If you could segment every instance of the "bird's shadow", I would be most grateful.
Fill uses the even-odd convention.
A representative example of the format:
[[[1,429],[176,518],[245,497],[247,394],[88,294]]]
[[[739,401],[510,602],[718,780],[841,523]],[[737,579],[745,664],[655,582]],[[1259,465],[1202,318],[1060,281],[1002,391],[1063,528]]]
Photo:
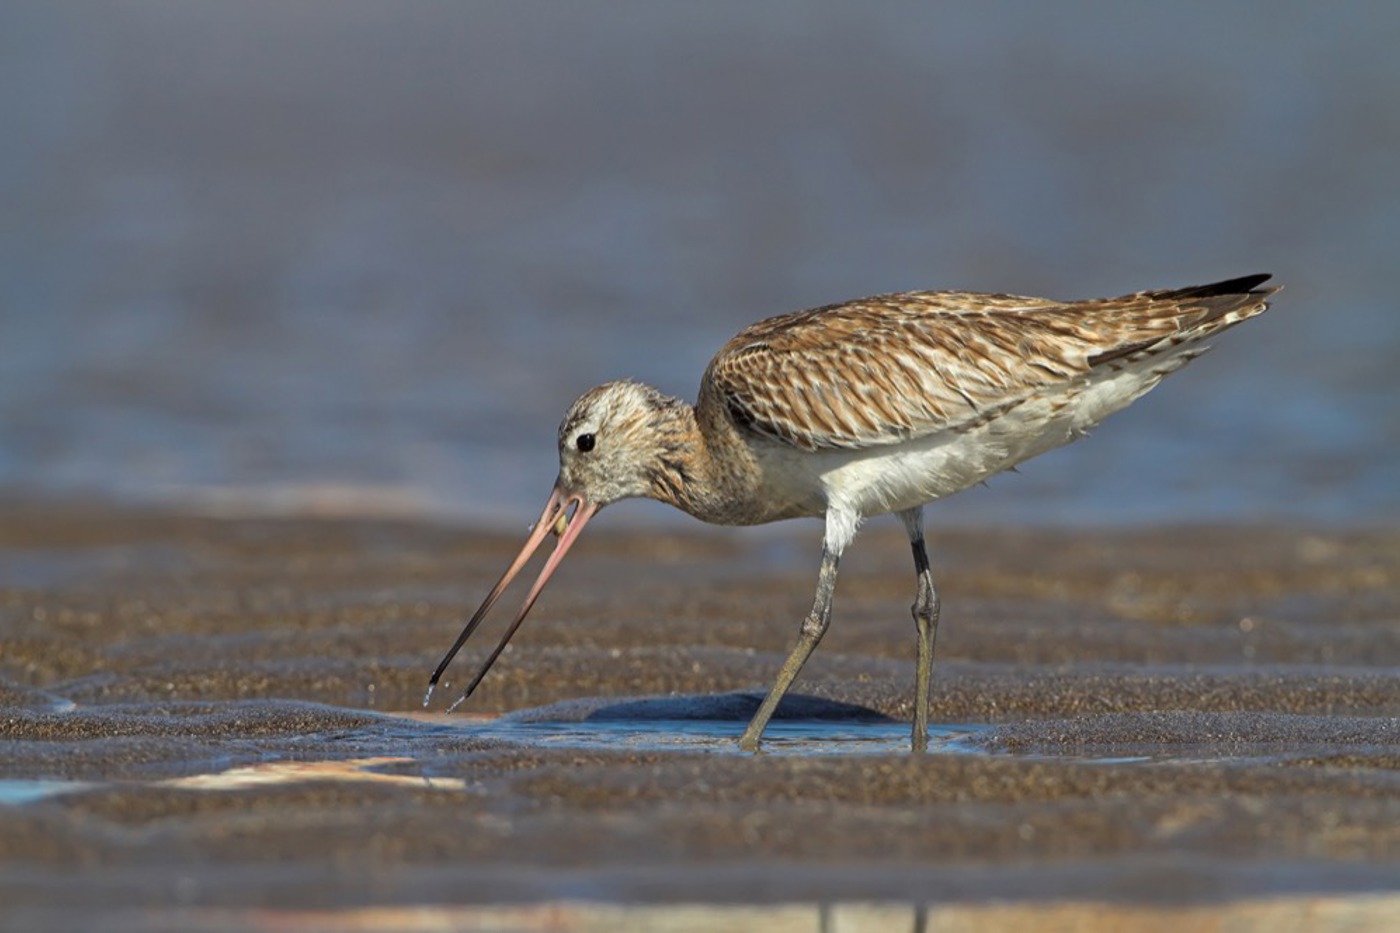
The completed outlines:
[[[615,698],[595,697],[574,699],[511,713],[505,718],[517,722],[636,722],[659,721],[731,721],[746,722],[752,718],[763,698],[761,693],[735,692],[722,694]],[[780,702],[773,720],[835,722],[865,722],[890,723],[899,721],[866,706],[811,695],[789,694]]]

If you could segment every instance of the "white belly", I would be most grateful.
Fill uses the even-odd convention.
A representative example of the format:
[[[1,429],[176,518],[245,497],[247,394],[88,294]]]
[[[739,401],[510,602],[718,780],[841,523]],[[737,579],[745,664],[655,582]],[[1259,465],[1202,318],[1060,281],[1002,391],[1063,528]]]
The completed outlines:
[[[1128,369],[1106,372],[1086,382],[1071,384],[1052,393],[1032,398],[970,430],[941,432],[897,444],[849,451],[833,451],[801,455],[805,462],[793,479],[810,489],[814,481],[821,488],[825,509],[844,512],[857,522],[863,517],[911,509],[969,487],[1030,458],[1077,439],[1110,414],[1125,407],[1187,361],[1189,357],[1149,360]]]

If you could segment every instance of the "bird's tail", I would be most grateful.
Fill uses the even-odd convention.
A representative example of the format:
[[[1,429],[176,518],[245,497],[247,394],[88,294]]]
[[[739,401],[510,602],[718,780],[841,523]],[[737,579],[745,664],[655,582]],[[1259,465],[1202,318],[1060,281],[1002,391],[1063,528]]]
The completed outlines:
[[[1125,342],[1092,358],[1094,364],[1154,355],[1160,352],[1185,353],[1189,359],[1203,351],[1204,347],[1185,348],[1263,312],[1269,308],[1268,299],[1281,288],[1257,288],[1272,277],[1268,274],[1257,274],[1208,284],[1174,289],[1146,291],[1105,301],[1120,308],[1120,313],[1153,325],[1144,328],[1151,336]],[[1171,333],[1163,336],[1160,325],[1170,321]]]
[[[1195,338],[1208,336],[1255,316],[1267,310],[1269,297],[1278,292],[1281,287],[1257,288],[1271,278],[1271,274],[1256,274],[1199,286],[1144,292],[1141,296],[1151,301],[1176,305],[1182,318],[1183,329],[1194,333]]]

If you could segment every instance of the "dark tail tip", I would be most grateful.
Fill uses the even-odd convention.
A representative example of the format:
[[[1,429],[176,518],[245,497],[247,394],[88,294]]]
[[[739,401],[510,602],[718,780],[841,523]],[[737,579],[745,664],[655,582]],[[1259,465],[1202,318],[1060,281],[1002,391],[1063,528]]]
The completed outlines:
[[[1189,287],[1175,292],[1178,296],[1184,298],[1207,297],[1238,294],[1248,294],[1253,292],[1257,287],[1272,278],[1272,274],[1256,274],[1199,286]]]

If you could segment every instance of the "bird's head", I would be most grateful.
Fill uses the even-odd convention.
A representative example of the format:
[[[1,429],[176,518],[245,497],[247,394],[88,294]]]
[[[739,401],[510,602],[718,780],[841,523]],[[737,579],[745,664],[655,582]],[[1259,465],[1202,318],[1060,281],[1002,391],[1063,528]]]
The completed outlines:
[[[665,499],[661,478],[676,467],[677,455],[684,443],[682,409],[689,406],[646,385],[629,381],[605,383],[587,392],[573,403],[560,425],[558,436],[560,470],[556,488],[584,503],[598,508],[621,499],[648,496]]]
[[[467,688],[462,700],[471,694],[524,619],[544,587],[593,515],[603,506],[625,498],[648,496],[677,504],[686,483],[684,457],[693,440],[688,432],[693,426],[689,405],[636,382],[611,382],[590,390],[573,403],[560,426],[558,436],[560,471],[553,491],[522,549],[463,630],[430,679],[428,697],[449,663],[516,575],[551,533],[559,539],[507,632]]]

